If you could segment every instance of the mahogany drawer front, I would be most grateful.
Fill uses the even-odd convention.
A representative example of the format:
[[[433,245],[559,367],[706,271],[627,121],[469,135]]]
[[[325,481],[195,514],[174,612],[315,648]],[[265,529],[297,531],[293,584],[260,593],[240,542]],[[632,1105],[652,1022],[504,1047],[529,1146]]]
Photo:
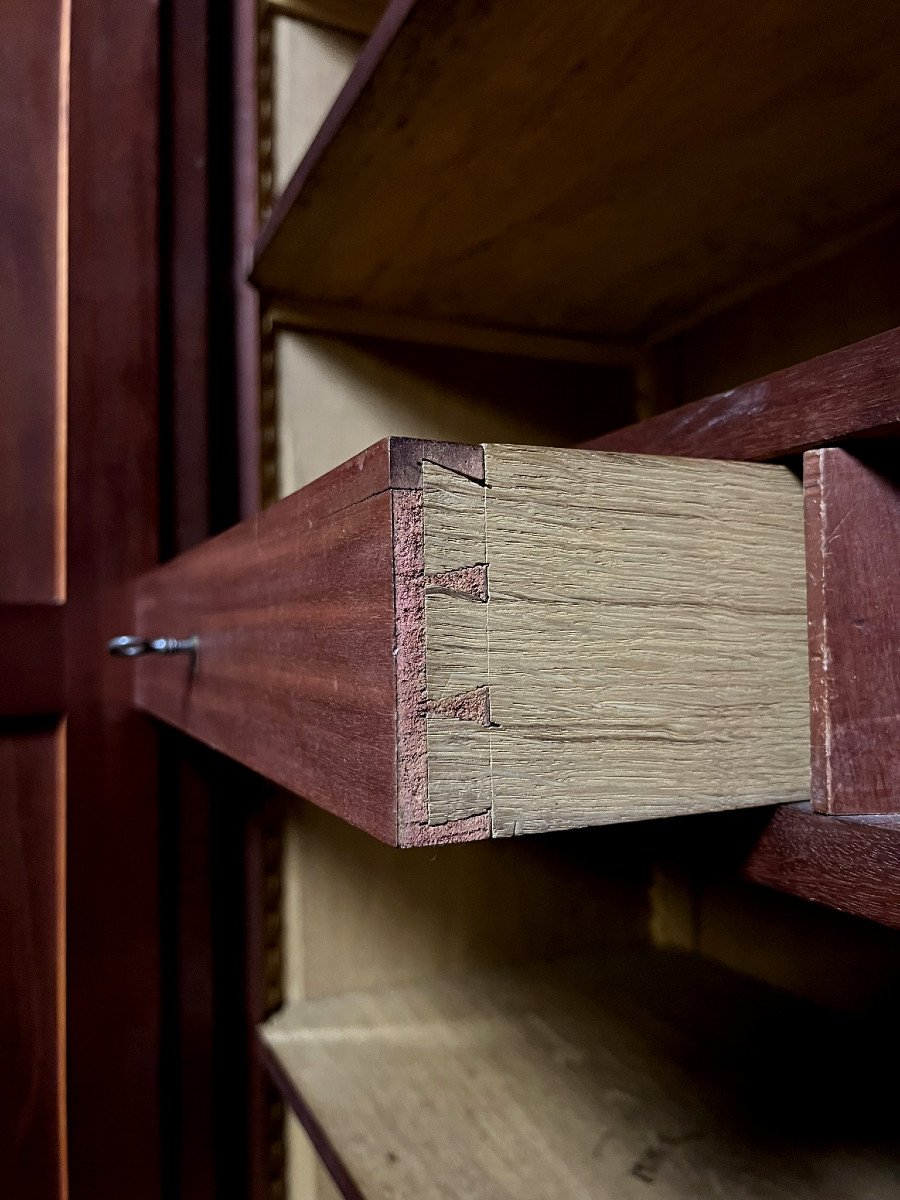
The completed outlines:
[[[488,445],[481,447],[389,438],[249,521],[143,577],[137,596],[138,634],[199,637],[197,658],[141,659],[136,666],[137,705],[391,844],[420,845],[806,799],[809,793],[809,725],[802,489],[792,472],[778,466]]]

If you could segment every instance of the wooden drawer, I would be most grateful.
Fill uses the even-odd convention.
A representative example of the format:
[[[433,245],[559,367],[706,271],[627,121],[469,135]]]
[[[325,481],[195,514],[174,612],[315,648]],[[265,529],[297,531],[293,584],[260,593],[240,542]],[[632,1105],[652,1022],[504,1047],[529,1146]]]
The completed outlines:
[[[390,843],[414,846],[805,799],[809,789],[809,735],[802,495],[799,482],[786,467],[589,452],[387,439],[251,520],[142,578],[137,603],[139,633],[199,637],[197,659],[141,659],[136,668],[137,705]]]

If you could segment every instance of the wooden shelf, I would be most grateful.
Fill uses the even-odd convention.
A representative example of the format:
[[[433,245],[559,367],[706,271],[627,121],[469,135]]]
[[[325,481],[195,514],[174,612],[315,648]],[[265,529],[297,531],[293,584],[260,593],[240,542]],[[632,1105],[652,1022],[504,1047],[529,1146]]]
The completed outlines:
[[[623,0],[600,12],[590,5],[514,0],[485,5],[478,0],[393,0],[260,235],[252,278],[309,326],[404,336],[405,324],[425,338],[429,322],[443,332],[491,329],[596,342],[621,360],[623,349],[664,337],[842,247],[896,213],[900,187],[900,82],[896,69],[896,10],[890,0],[865,0],[856,6],[800,0],[734,7],[711,14],[694,3]]]
[[[843,440],[900,437],[900,327],[885,332],[708,397],[668,411],[586,442],[588,448],[618,452],[684,456],[719,459],[762,460],[781,458]]]
[[[819,815],[805,805],[790,805],[776,811],[748,853],[743,869],[747,877],[755,882],[895,928],[900,928],[900,895],[896,884],[900,873],[900,815],[859,817]]]
[[[426,1200],[457,1196],[483,1200],[644,1200],[650,1190],[657,1200],[726,1196],[733,1200],[865,1200],[894,1193],[899,1163],[889,1110],[883,1106],[879,1081],[891,1077],[898,1047],[889,1025],[873,1030],[687,955],[646,950],[459,976],[409,987],[294,1003],[262,1027],[261,1039],[271,1072],[330,1166],[345,1197],[381,1200],[401,1195]]]
[[[808,798],[808,691],[802,489],[787,467],[601,454],[584,451],[387,439],[256,517],[144,576],[137,590],[137,633],[198,638],[197,658],[143,658],[135,666],[137,705],[391,844],[414,845],[515,835]]]

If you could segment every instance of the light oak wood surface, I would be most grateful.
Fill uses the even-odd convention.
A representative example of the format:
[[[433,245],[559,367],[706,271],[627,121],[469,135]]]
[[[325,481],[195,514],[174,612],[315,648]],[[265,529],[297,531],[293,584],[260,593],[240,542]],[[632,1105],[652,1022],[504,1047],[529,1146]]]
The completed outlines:
[[[494,843],[480,842],[404,851],[381,844],[317,807],[286,796],[282,902],[283,992],[288,1003],[419,982],[451,972],[635,944],[642,936],[646,921],[645,874],[634,829],[594,830]]]
[[[891,1194],[899,1164],[891,1123],[872,1084],[878,1061],[895,1062],[897,1051],[894,1035],[863,1034],[851,1020],[823,1012],[686,955],[644,952],[455,976],[413,987],[359,993],[290,1006],[263,1027],[262,1037],[278,1064],[288,1099],[303,1113],[310,1110],[358,1191],[369,1200],[414,1196],[422,1200],[646,1200],[648,1194],[663,1200],[823,1200],[874,1200]],[[860,1104],[849,1135],[843,1098],[849,1093]],[[879,1054],[857,1053],[861,1039],[879,1046]],[[819,1056],[826,1042],[830,1051],[826,1065]]]
[[[354,34],[286,16],[275,16],[272,29],[273,129],[272,151],[275,194],[279,194],[290,179],[354,66],[364,39]]]
[[[450,592],[426,596],[428,702],[489,688],[489,724],[428,719],[429,818],[432,823],[490,812],[493,836],[807,798],[809,778],[802,495],[800,484],[787,468],[500,446],[485,447],[485,487],[428,464],[424,466],[425,570],[446,571],[485,561],[489,593],[487,604]]]
[[[646,922],[645,869],[631,827],[401,851],[385,846],[318,808],[285,795],[280,930],[283,990],[286,1003],[335,997],[351,992],[420,983],[448,973],[524,962],[534,957],[622,948],[640,942]],[[311,1144],[293,1120],[288,1123],[287,1146],[290,1195],[297,1200],[332,1200],[334,1184],[329,1186]]]

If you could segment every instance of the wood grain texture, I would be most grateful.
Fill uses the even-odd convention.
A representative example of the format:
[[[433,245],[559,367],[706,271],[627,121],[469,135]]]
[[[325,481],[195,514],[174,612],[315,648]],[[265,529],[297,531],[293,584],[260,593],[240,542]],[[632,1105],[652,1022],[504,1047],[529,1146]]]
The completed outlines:
[[[672,410],[585,443],[589,449],[707,458],[761,460],[783,457],[834,441],[878,435],[896,436],[900,427],[900,329],[893,330],[785,369],[764,378]]]
[[[424,602],[421,520],[395,524],[395,506],[404,502],[421,509],[421,462],[428,455],[465,474],[483,474],[482,448],[393,438],[375,446],[269,510],[144,576],[138,587],[136,618],[139,633],[177,628],[200,639],[198,656],[137,662],[134,693],[139,706],[264,775],[393,844],[398,840],[398,719],[424,731],[424,676],[420,704],[418,672],[423,670],[424,625],[411,622],[410,685],[397,683],[406,661],[400,648],[402,616],[395,617],[395,580],[406,559],[416,604]]]
[[[0,1093],[0,1191],[19,1200],[64,1200],[67,1195],[65,1093],[65,747],[64,727],[54,721],[0,722],[0,918],[3,935],[3,969],[0,973],[0,1050],[5,1078]]]
[[[289,1196],[302,1200],[318,1200],[318,1171],[323,1168],[333,1182],[334,1188],[343,1200],[367,1200],[348,1171],[341,1157],[325,1134],[315,1110],[307,1105],[296,1091],[289,1076],[283,1069],[277,1057],[260,1040],[257,1050],[261,1064],[269,1079],[285,1099],[293,1116],[299,1119],[302,1130],[308,1140],[310,1153],[304,1155],[305,1178],[302,1182],[316,1190],[301,1192],[298,1197],[295,1189],[300,1181],[288,1175]],[[296,1154],[296,1138],[294,1148]]]
[[[807,551],[812,764],[811,797],[813,808],[822,812],[855,814],[900,812],[900,604],[900,487],[895,448],[872,460],[835,448],[810,451],[803,457]]]
[[[808,714],[801,490],[786,468],[670,460],[491,445],[486,447],[485,488],[425,465],[425,569],[446,570],[480,561],[484,543],[489,593],[487,604],[446,590],[426,598],[428,703],[487,686],[489,722],[432,716],[428,720],[429,821],[490,813],[494,836],[803,799],[809,794]]]
[[[68,596],[66,620],[69,962],[67,989],[69,1036],[68,1070],[71,1195],[99,1200],[158,1200],[161,1195],[160,1079],[161,1021],[158,802],[154,730],[133,711],[131,673],[103,652],[107,639],[128,629],[133,619],[131,588],[137,575],[158,561],[160,352],[159,165],[160,8],[153,0],[100,0],[73,6],[70,203],[69,448]]]
[[[649,1193],[670,1200],[720,1195],[749,1200],[817,1200],[824,1195],[863,1200],[890,1192],[897,1170],[896,1145],[889,1119],[872,1093],[879,1059],[896,1062],[897,1041],[891,1032],[866,1037],[856,1021],[825,1013],[686,955],[643,952],[455,976],[414,987],[365,992],[291,1005],[263,1027],[262,1035],[289,1103],[296,1104],[301,1122],[314,1112],[317,1136],[342,1162],[346,1195],[380,1200],[399,1195],[431,1200],[457,1194],[479,1200],[641,1200]],[[845,1095],[858,1098],[848,1137]]]
[[[68,116],[70,9],[69,0],[42,0],[32,5],[4,5],[0,17],[0,141],[4,148],[0,170],[0,379],[4,411],[0,425],[0,604],[48,603],[64,599],[65,507],[65,430],[67,323]]]
[[[814,813],[807,805],[796,805],[777,811],[747,857],[744,873],[753,881],[896,928],[900,928],[900,899],[896,885],[900,864],[900,816],[832,816]]]
[[[284,786],[342,814],[385,840],[396,840],[394,633],[391,498],[385,487],[371,491],[365,485],[354,504],[353,489],[379,472],[387,485],[387,456],[383,446],[319,482],[144,577],[138,594],[138,631],[177,629],[200,638],[198,658],[139,662],[136,672],[137,704]]]
[[[200,637],[198,656],[138,661],[135,692],[139,706],[390,843],[420,845],[794,800],[808,796],[808,715],[801,491],[787,468],[630,457],[522,447],[478,447],[390,438],[264,513],[144,577],[138,592],[138,630],[144,636]]]
[[[286,1002],[423,981],[448,973],[591,949],[621,948],[641,939],[646,918],[644,857],[635,826],[555,835],[549,838],[513,839],[398,852],[314,806],[284,796],[284,850],[281,903],[281,954]],[[287,1142],[289,1193],[293,1200],[324,1200],[309,1141],[288,1131]]]
[[[71,7],[67,0],[42,0],[32,5],[4,5],[0,11],[0,374],[0,933],[3,945],[0,984],[0,1194],[22,1200],[66,1200],[69,1194],[66,1061],[66,773],[64,609],[66,594],[66,402],[68,338],[68,138]]]
[[[838,2],[765,3],[730,12],[711,25],[708,14],[686,1],[674,9],[644,0],[620,0],[601,15],[576,4],[494,3],[396,0],[389,8],[259,239],[254,278],[263,291],[363,312],[636,343],[680,328],[797,268],[896,208],[898,154],[892,6],[885,0],[869,0],[851,16]]]
[[[475,840],[490,836],[489,803],[484,802],[485,769],[489,765],[483,751],[461,768],[461,755],[453,751],[459,739],[467,736],[458,719],[438,720],[433,730],[427,670],[429,636],[427,630],[427,577],[425,569],[425,503],[421,492],[397,492],[393,497],[396,627],[398,838],[401,845],[417,846],[447,842]],[[440,773],[439,761],[447,764],[446,778],[451,801],[438,822],[432,820],[430,805],[433,771]],[[474,487],[483,482],[483,451],[480,447],[481,472],[461,470],[445,456],[426,454],[422,469],[423,478],[432,457],[457,476],[475,477]],[[465,777],[468,787],[459,804],[459,779]],[[472,804],[471,793],[478,792],[483,803]]]

